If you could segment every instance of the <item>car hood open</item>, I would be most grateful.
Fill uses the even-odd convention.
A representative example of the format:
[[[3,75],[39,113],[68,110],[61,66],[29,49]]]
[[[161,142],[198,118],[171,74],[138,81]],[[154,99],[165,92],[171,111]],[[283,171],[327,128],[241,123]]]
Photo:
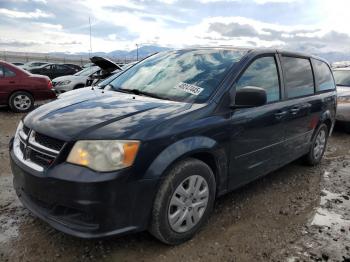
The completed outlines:
[[[112,61],[106,58],[101,57],[97,56],[93,56],[95,57],[91,57],[90,60],[91,62],[100,67],[100,68],[109,72],[112,72],[116,70],[122,70],[122,68],[118,65]]]
[[[66,141],[78,139],[110,139],[119,138],[130,139],[131,135],[141,130],[147,126],[163,121],[167,117],[171,116],[172,112],[189,108],[189,104],[126,94],[114,91],[106,91],[95,89],[85,88],[71,96],[51,102],[40,107],[33,111],[25,117],[24,124],[28,127],[42,134]]]

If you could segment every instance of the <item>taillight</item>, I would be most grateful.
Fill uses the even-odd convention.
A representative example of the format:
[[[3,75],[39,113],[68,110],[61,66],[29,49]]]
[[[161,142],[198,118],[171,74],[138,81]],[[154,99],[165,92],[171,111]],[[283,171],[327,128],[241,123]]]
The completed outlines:
[[[52,89],[53,85],[50,79],[48,82],[48,89]]]

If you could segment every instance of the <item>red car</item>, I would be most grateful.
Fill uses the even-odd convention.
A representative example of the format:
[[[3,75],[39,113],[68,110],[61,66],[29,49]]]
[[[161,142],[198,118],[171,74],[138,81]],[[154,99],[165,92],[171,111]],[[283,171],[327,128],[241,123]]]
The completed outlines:
[[[56,96],[52,88],[52,84],[50,80],[47,76],[34,75],[22,69],[4,61],[0,61],[0,105],[8,105],[13,111],[18,112],[27,112],[31,110],[34,106],[34,102],[38,100],[44,100],[56,98]]]

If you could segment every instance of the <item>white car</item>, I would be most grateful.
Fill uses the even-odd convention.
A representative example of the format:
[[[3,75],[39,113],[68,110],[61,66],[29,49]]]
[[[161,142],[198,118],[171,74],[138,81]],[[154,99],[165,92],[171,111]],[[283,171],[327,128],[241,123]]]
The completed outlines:
[[[101,70],[100,67],[96,66],[92,66],[84,69],[80,71],[73,75],[61,76],[63,77],[58,77],[52,80],[53,86],[53,88],[57,94],[59,94],[76,89],[78,89],[84,87],[87,80],[87,79],[100,70]]]
[[[345,124],[346,131],[350,133],[350,68],[338,68],[333,71],[333,72],[337,86],[338,101],[337,110],[336,120]]]

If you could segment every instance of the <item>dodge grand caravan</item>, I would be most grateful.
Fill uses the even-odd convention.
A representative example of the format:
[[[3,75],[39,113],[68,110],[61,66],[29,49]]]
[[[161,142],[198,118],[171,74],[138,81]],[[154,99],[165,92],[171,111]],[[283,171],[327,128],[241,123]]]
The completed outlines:
[[[270,50],[256,50],[211,48],[170,51],[156,54],[147,58],[124,72],[104,89],[83,89],[71,96],[43,105],[27,115],[19,125],[14,138],[10,144],[11,165],[14,176],[14,187],[21,202],[32,212],[58,230],[82,238],[96,238],[148,230],[157,238],[166,244],[179,244],[191,238],[205,223],[211,212],[216,198],[289,163],[301,157],[310,165],[316,165],[321,161],[327,144],[327,140],[333,129],[336,110],[336,95],[334,78],[328,64],[322,59],[304,54]]]

